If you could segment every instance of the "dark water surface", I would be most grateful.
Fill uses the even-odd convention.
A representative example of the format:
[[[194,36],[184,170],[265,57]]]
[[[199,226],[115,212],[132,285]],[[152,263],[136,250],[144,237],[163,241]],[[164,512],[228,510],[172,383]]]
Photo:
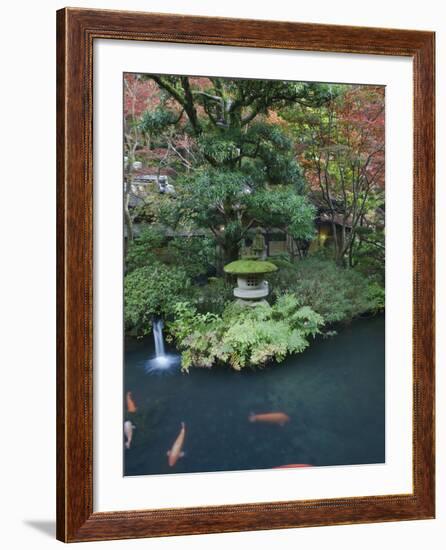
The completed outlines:
[[[357,320],[340,330],[335,337],[313,341],[308,350],[262,370],[246,369],[238,373],[227,367],[215,367],[211,369],[191,369],[189,374],[183,374],[177,368],[169,372],[147,374],[145,369],[148,360],[154,356],[153,338],[138,342],[126,340],[124,391],[131,391],[138,410],[135,414],[124,413],[125,420],[130,420],[136,425],[131,448],[125,451],[125,475],[157,474],[270,468],[283,465],[301,463],[318,466],[380,463],[385,461],[385,402],[384,317]],[[168,466],[166,453],[171,447],[179,432],[181,420],[186,423],[185,455],[172,469]],[[250,412],[261,413],[273,411],[285,412],[291,419],[285,426],[250,423],[248,419]]]

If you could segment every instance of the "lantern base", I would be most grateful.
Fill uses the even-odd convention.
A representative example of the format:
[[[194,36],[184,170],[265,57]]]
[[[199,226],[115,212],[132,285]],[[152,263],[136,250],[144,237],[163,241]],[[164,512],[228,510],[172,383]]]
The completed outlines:
[[[270,307],[270,305],[265,299],[255,300],[246,300],[238,298],[235,302],[237,304],[243,307],[255,307],[261,305],[265,306]]]
[[[238,276],[238,286],[234,288],[233,293],[236,298],[240,298],[246,300],[256,300],[267,297],[269,293],[269,286],[267,281],[259,281],[255,279],[245,279]]]

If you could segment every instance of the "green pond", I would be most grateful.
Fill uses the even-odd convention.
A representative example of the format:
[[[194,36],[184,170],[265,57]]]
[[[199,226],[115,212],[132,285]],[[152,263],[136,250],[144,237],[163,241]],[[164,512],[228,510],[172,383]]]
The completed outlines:
[[[182,373],[177,365],[158,370],[151,370],[150,365],[155,353],[152,337],[139,341],[127,339],[125,345],[124,391],[124,420],[130,420],[136,427],[130,449],[124,449],[124,475],[136,475],[262,469],[294,464],[308,464],[320,466],[383,463],[385,459],[385,327],[383,315],[371,318],[357,320],[339,329],[337,336],[316,339],[304,353],[291,356],[279,364],[272,364],[263,369],[245,369],[238,373],[227,367],[215,367],[211,369],[192,368],[189,374]],[[187,426],[183,450],[185,454],[172,468],[168,464],[167,451],[171,448],[180,431],[182,421]],[[248,421],[250,413],[284,412],[291,420],[284,425]],[[125,404],[126,391],[131,391],[138,410],[128,414]],[[167,347],[165,351],[174,357],[176,350]]]

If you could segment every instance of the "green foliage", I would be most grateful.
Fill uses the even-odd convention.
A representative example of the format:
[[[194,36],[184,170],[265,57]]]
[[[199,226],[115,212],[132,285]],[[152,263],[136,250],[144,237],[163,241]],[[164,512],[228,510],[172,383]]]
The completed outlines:
[[[226,262],[237,258],[242,240],[254,223],[277,227],[286,227],[295,239],[311,240],[313,233],[314,212],[308,201],[300,195],[306,192],[306,181],[295,155],[295,139],[284,121],[277,117],[277,112],[287,106],[321,106],[328,96],[329,89],[326,85],[294,82],[212,78],[202,79],[181,76],[153,75],[140,75],[144,79],[151,79],[157,84],[159,104],[144,112],[138,123],[138,131],[151,136],[150,144],[167,151],[159,162],[174,169],[177,175],[175,182],[176,196],[153,208],[151,200],[144,208],[144,214],[173,228],[178,224],[210,230]],[[273,196],[272,189],[279,186],[280,190]],[[266,208],[270,200],[271,211]],[[144,142],[145,134],[138,141]]]
[[[383,286],[379,282],[375,281],[371,281],[368,286],[368,298],[370,302],[371,306],[371,311],[376,312],[382,312],[385,308],[385,290]]]
[[[126,259],[127,273],[137,268],[152,265],[155,261],[180,268],[191,278],[206,274],[215,263],[216,257],[215,244],[213,240],[207,237],[199,236],[180,236],[172,238],[167,238],[165,230],[156,226],[147,225],[133,241],[129,243]]]
[[[282,254],[269,258],[269,261],[275,265],[279,269],[292,269],[294,264],[293,264],[289,255],[287,254]]]
[[[199,170],[191,176],[184,178],[177,183],[178,195],[173,207],[176,211],[178,223],[187,223],[206,230],[210,229],[215,240],[225,250],[233,250],[237,252],[238,244],[242,238],[249,219],[241,214],[246,208],[249,191],[252,187],[253,183],[250,177],[242,171],[237,170],[211,169]]]
[[[190,281],[183,270],[170,266],[166,266],[158,262],[154,262],[150,266],[138,267],[125,276],[124,285],[125,317],[126,329],[140,336],[148,334],[151,328],[152,317],[160,315],[166,317],[172,314],[178,301],[188,297],[190,290]]]
[[[232,221],[236,222],[236,210],[246,205],[248,191],[251,187],[252,181],[248,175],[240,171],[230,171],[222,169],[207,169],[198,171],[191,176],[183,178],[180,184],[180,194],[177,203],[177,207],[183,216],[192,216],[195,223],[200,227],[214,227]],[[238,234],[241,228],[241,221],[232,230],[234,234]],[[231,229],[226,226],[226,230]]]
[[[178,121],[178,115],[174,112],[162,106],[159,106],[152,111],[148,110],[142,114],[139,124],[141,130],[149,134],[157,134],[162,132],[168,127]]]
[[[383,230],[370,227],[361,227],[357,229],[357,243],[353,248],[353,263],[356,269],[384,286],[385,278],[385,236]]]
[[[257,171],[264,174],[267,183],[275,185],[279,184],[292,185],[296,191],[301,192],[305,189],[305,181],[301,170],[294,156],[293,141],[278,125],[264,122],[257,122],[249,127],[248,131],[241,136],[241,154],[253,160],[252,171]]]
[[[160,194],[155,187],[132,212],[135,220],[153,225],[129,243],[126,261],[125,294],[125,328],[138,336],[151,331],[151,316],[163,315],[171,337],[182,352],[183,370],[225,363],[238,370],[250,366],[262,366],[272,360],[280,361],[289,353],[301,353],[324,324],[349,320],[365,312],[384,309],[384,247],[382,189],[368,195],[363,209],[366,223],[358,224],[352,246],[341,255],[355,269],[344,269],[329,259],[313,257],[294,263],[289,256],[270,260],[279,270],[267,277],[272,284],[271,306],[242,307],[233,302],[233,286],[222,278],[211,279],[203,286],[197,284],[211,270],[238,258],[245,238],[247,247],[252,234],[279,232],[290,235],[302,249],[314,238],[315,207],[311,204],[302,166],[313,190],[319,182],[315,162],[325,158],[330,196],[335,196],[335,205],[349,207],[359,195],[347,187],[345,197],[340,191],[342,178],[360,173],[355,163],[361,161],[362,148],[348,149],[348,139],[317,134],[332,127],[329,109],[348,89],[344,86],[289,82],[150,75],[160,92],[152,97],[152,107],[130,125],[137,135],[137,152],[146,165],[173,174],[174,194]],[[225,271],[239,273],[240,262],[246,273],[265,273],[263,262],[244,259],[236,262],[236,272],[230,262]],[[337,110],[339,120],[356,124],[348,110]],[[167,233],[205,234],[205,236],[167,238]],[[263,252],[263,238],[259,238],[252,251]],[[378,129],[374,140],[382,146]],[[342,174],[333,172],[335,166],[343,168]]]
[[[241,240],[247,235],[254,222],[263,226],[286,229],[295,239],[311,240],[314,236],[314,222],[315,210],[307,198],[298,194],[292,186],[266,187],[260,183],[247,171],[240,169],[233,170],[209,168],[200,170],[177,181],[176,186],[178,193],[176,199],[172,204],[172,209],[176,210],[177,223],[188,223],[211,231],[216,241],[225,250],[235,250],[236,259]]]
[[[305,196],[298,195],[293,188],[286,186],[282,186],[278,188],[263,189],[249,197],[248,202],[251,215],[262,224],[266,227],[286,228],[289,233],[296,239],[311,240],[314,238],[314,220],[316,212],[314,207]]]
[[[228,263],[224,268],[224,272],[231,274],[264,274],[273,272],[277,271],[277,266],[268,261],[243,259]]]
[[[207,157],[209,161],[221,164],[230,163],[239,156],[239,150],[236,141],[234,140],[234,136],[221,134],[216,132],[203,133],[198,142],[198,146],[201,153]]]
[[[216,259],[216,249],[214,241],[207,237],[182,237],[175,237],[168,242],[167,251],[167,260],[169,264],[179,267],[184,270],[188,277],[192,278],[206,274],[215,263]]]
[[[369,282],[364,276],[352,269],[346,269],[338,266],[334,261],[325,259],[311,257],[288,266],[284,266],[270,278],[273,288],[273,295],[280,296],[285,293],[290,293],[296,297],[300,304],[309,306],[315,311],[322,315],[326,322],[349,321],[360,314],[376,309],[376,297],[373,299],[369,291]]]
[[[217,314],[221,314],[226,306],[233,298],[233,284],[228,283],[225,279],[221,278],[213,277],[208,279],[208,283],[205,285],[197,287],[194,293],[194,304],[201,313],[209,312]]]
[[[165,245],[166,241],[165,232],[161,229],[155,226],[148,226],[143,229],[139,235],[135,237],[133,241],[129,243],[126,258],[126,264],[127,272],[133,271],[134,269],[152,264],[156,258],[156,250]]]
[[[175,321],[168,326],[170,334],[182,352],[182,369],[188,371],[190,367],[211,367],[219,363],[227,363],[236,371],[248,366],[263,366],[271,360],[282,361],[288,353],[301,353],[309,344],[308,337],[317,335],[324,319],[308,307],[301,307],[294,296],[287,295],[279,298],[276,304],[271,307],[262,304],[255,307],[243,307],[234,302],[228,305],[221,316],[211,313],[199,314],[196,308],[185,302],[178,304],[175,309]]]

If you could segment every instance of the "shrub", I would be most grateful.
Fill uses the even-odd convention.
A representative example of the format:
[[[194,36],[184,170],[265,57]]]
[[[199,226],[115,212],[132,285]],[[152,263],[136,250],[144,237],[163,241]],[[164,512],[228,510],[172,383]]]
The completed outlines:
[[[148,225],[129,244],[126,256],[126,263],[127,273],[137,268],[150,265],[154,262],[160,262],[180,268],[191,278],[206,274],[215,265],[216,255],[216,248],[214,240],[207,237],[178,236],[170,239],[166,236],[165,230],[158,226]]]
[[[334,261],[320,258],[307,258],[287,267],[283,266],[279,271],[270,278],[273,289],[273,296],[278,297],[285,293],[292,293],[301,305],[307,305],[322,316],[329,323],[341,321],[349,321],[356,316],[371,310],[376,310],[376,297],[372,298],[369,289],[369,283],[366,277],[352,269],[347,269],[337,266]]]
[[[140,337],[149,333],[153,316],[169,316],[174,312],[177,302],[183,300],[189,296],[190,288],[190,281],[183,270],[173,267],[168,267],[156,261],[149,266],[137,268],[125,276],[124,285],[125,317],[126,329],[132,331]]]
[[[292,268],[293,264],[290,255],[286,253],[281,253],[267,259],[269,261],[275,265],[279,269],[285,269]]]
[[[379,312],[384,310],[385,306],[385,290],[379,282],[375,281],[371,281],[368,286],[368,298],[370,302],[371,306],[371,311],[375,312]]]
[[[356,270],[362,273],[371,279],[377,282],[383,287],[385,282],[385,238],[384,231],[362,227],[357,229],[359,240],[358,244],[353,248],[353,264]]]
[[[215,265],[216,259],[216,248],[215,241],[207,237],[195,236],[193,237],[175,237],[169,241],[167,249],[169,263],[176,265],[184,270],[188,276],[192,278],[204,275]]]
[[[212,277],[208,279],[208,283],[202,286],[195,288],[194,297],[194,304],[197,308],[199,312],[209,312],[217,314],[222,314],[226,306],[233,298],[233,285],[221,278]]]
[[[301,307],[294,296],[286,295],[280,297],[272,307],[265,304],[254,307],[246,307],[233,303],[227,306],[221,316],[210,313],[201,314],[197,312],[196,308],[187,303],[176,304],[175,313],[175,321],[169,325],[170,338],[174,338],[178,347],[182,352],[182,369],[188,371],[190,367],[211,367],[219,363],[228,363],[235,371],[250,366],[263,366],[271,360],[282,361],[288,353],[300,353],[309,345],[308,338],[319,333],[319,329],[323,324],[323,318],[308,307]]]
[[[143,229],[139,235],[135,237],[133,241],[129,243],[126,258],[126,262],[127,272],[133,271],[134,269],[150,265],[156,260],[157,250],[164,245],[166,240],[164,232],[160,228],[153,226],[148,226]]]

